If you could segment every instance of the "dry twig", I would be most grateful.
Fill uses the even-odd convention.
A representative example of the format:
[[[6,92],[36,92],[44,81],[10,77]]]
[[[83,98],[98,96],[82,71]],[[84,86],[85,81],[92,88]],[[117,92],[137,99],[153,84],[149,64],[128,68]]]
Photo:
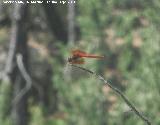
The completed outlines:
[[[148,125],[151,125],[151,123],[148,119],[147,117],[146,117],[139,111],[137,109],[127,98],[120,90],[114,87],[106,80],[100,75],[95,73],[95,72],[92,71],[83,67],[82,67],[75,65],[71,64],[71,66],[72,66],[79,69],[83,70],[91,74],[96,75],[96,77],[100,80],[106,85],[110,87],[115,93],[121,97],[124,101],[131,109],[136,115]]]
[[[14,105],[16,105],[22,98],[30,89],[32,85],[32,81],[31,78],[27,72],[26,68],[24,66],[23,62],[23,58],[21,54],[17,54],[16,58],[17,60],[17,65],[21,73],[23,78],[24,78],[26,82],[26,86],[22,89],[14,99],[13,102]]]

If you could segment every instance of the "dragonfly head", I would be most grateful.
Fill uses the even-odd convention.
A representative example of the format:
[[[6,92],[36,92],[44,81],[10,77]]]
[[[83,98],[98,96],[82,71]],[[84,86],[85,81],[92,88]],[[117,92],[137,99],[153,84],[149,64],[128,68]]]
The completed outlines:
[[[76,56],[73,56],[68,58],[68,62],[71,63],[76,60],[80,58]]]
[[[73,58],[71,57],[69,57],[68,60],[69,63],[72,62]]]

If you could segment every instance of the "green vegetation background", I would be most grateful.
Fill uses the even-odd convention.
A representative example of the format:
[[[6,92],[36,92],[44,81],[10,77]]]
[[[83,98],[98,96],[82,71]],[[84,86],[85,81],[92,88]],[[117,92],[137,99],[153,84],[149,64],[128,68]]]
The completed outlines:
[[[115,86],[125,93],[125,94],[134,105],[141,111],[156,125],[160,124],[160,76],[160,18],[159,14],[160,8],[160,0],[99,0],[92,0],[88,1],[84,0],[80,0],[77,2],[78,12],[76,19],[76,24],[80,27],[81,33],[81,37],[79,41],[76,41],[74,46],[68,45],[64,45],[59,42],[55,45],[58,49],[58,58],[48,58],[48,63],[50,63],[53,69],[52,81],[58,92],[58,108],[57,112],[48,116],[44,116],[43,111],[48,112],[47,107],[41,107],[41,105],[35,105],[31,104],[29,108],[31,115],[30,124],[33,125],[107,125],[145,125],[134,113],[129,111],[129,109],[122,99],[116,95],[113,91],[106,87],[97,79],[93,76],[88,75],[84,72],[67,67],[65,61],[69,54],[69,50],[75,47],[79,47],[88,52],[93,53],[97,53],[105,55],[106,59],[97,61],[91,60],[87,60],[84,66],[101,74]],[[4,125],[12,125],[11,121],[9,117],[3,119],[3,114],[7,107],[7,95],[2,94],[0,97],[0,123]],[[9,39],[5,33],[7,29],[4,28],[0,30],[1,37],[0,38],[0,44],[7,43]],[[50,36],[44,37],[46,33],[41,33],[41,35],[37,32],[41,44],[45,46]],[[4,93],[9,90],[8,84],[1,84],[0,91]],[[38,60],[42,60],[40,56]],[[74,70],[70,72],[69,70]]]

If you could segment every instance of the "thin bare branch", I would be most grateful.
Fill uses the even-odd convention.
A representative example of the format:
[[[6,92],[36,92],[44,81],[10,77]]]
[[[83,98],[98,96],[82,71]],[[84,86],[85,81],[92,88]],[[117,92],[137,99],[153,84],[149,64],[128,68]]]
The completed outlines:
[[[14,105],[16,105],[23,97],[30,89],[32,85],[32,81],[31,78],[27,72],[26,68],[24,66],[23,62],[23,58],[21,54],[18,54],[16,55],[17,65],[21,73],[23,78],[24,78],[26,82],[26,86],[22,89],[14,99],[13,102]]]
[[[147,117],[146,117],[139,111],[138,110],[128,99],[120,90],[114,87],[106,80],[100,75],[90,70],[83,67],[82,67],[75,65],[71,64],[71,66],[72,66],[79,69],[83,70],[91,74],[96,75],[96,77],[100,80],[106,85],[110,87],[115,93],[121,97],[124,101],[131,109],[136,115],[148,125],[151,125],[151,123],[148,119]]]

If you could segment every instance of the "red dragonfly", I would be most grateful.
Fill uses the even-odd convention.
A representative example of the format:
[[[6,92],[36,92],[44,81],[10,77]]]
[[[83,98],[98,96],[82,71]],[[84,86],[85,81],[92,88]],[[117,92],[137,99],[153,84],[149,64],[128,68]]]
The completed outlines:
[[[103,56],[95,55],[86,53],[86,52],[76,49],[76,50],[71,51],[72,55],[69,59],[68,57],[68,62],[71,64],[84,64],[85,63],[84,58],[92,58],[101,59],[105,57]]]

